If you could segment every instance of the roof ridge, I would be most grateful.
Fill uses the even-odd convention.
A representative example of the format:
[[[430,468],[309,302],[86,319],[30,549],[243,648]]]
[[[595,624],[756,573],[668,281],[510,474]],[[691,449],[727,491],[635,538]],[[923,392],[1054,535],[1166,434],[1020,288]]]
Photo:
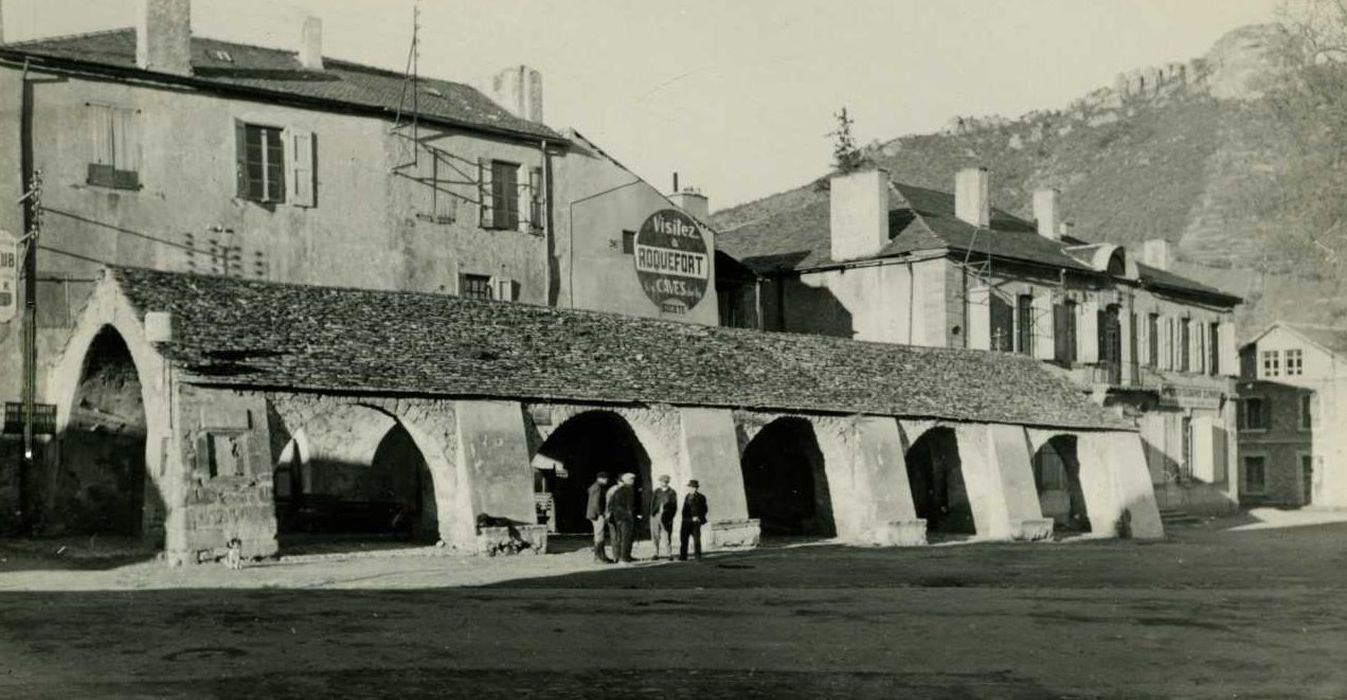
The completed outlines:
[[[86,32],[79,32],[35,38],[25,40],[0,43],[0,49],[19,48],[54,41],[63,41],[90,37],[111,35],[126,32],[135,35],[135,28],[127,26]]]

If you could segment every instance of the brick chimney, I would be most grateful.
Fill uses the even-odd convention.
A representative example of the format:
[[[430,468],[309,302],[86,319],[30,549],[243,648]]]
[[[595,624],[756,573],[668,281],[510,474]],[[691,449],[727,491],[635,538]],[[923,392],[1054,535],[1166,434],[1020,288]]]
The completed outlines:
[[[851,260],[875,256],[889,241],[889,174],[883,169],[871,169],[835,175],[830,180],[830,230],[831,258],[835,261]]]
[[[957,217],[967,223],[983,228],[989,227],[990,218],[990,192],[989,173],[987,169],[979,167],[965,169],[958,172],[956,176],[955,203],[955,212]]]
[[[485,88],[486,93],[499,105],[517,117],[540,124],[543,119],[543,104],[542,77],[540,72],[524,65],[518,65],[503,70],[488,79]]]
[[[1142,262],[1148,266],[1162,270],[1169,270],[1172,259],[1170,243],[1164,239],[1149,239],[1144,241],[1143,248]]]
[[[709,199],[695,188],[685,187],[680,191],[670,195],[669,199],[677,206],[688,214],[699,220],[704,222],[709,219]]]
[[[191,0],[140,0],[136,29],[136,64],[140,69],[185,76],[192,75],[191,58],[191,30],[190,26]]]
[[[305,19],[302,30],[302,41],[299,53],[299,60],[302,66],[306,70],[320,71],[324,68],[322,52],[322,22],[320,18],[311,16]]]
[[[1061,232],[1058,216],[1058,198],[1059,192],[1055,189],[1050,188],[1035,190],[1033,197],[1033,210],[1038,232],[1042,236],[1051,240],[1060,240]]]

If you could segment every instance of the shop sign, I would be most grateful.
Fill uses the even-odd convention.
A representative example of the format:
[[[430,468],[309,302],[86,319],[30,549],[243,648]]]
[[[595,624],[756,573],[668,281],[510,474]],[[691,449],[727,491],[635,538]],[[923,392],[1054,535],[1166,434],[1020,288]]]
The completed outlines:
[[[706,293],[710,275],[710,256],[699,226],[695,220],[677,209],[664,209],[649,216],[637,233],[634,253],[637,276],[645,293],[658,308],[667,313],[682,314],[696,306]]]
[[[13,235],[4,230],[0,230],[0,323],[10,322],[16,317],[18,308],[18,276],[19,242]]]

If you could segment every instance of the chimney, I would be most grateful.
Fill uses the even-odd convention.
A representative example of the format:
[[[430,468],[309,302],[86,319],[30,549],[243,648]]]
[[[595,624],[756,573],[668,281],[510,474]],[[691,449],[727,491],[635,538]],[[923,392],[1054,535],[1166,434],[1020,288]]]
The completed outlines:
[[[499,105],[517,117],[540,124],[543,118],[542,76],[540,72],[523,65],[518,65],[503,70],[493,76],[487,81],[486,90],[489,96]]]
[[[1060,240],[1061,234],[1058,218],[1058,190],[1049,188],[1035,191],[1033,197],[1033,209],[1038,231],[1040,235],[1051,240]]]
[[[304,70],[320,71],[324,68],[322,52],[322,22],[320,18],[311,16],[305,19],[302,30],[302,42],[299,53],[299,60]]]
[[[956,174],[955,213],[958,218],[972,225],[984,228],[989,226],[990,212],[989,172],[985,167],[963,169]]]
[[[880,169],[871,169],[833,176],[830,180],[830,235],[832,260],[841,261],[875,256],[889,241],[889,177],[887,171]]]
[[[1144,242],[1142,262],[1151,267],[1163,270],[1169,270],[1172,258],[1170,244],[1166,239],[1149,239]]]
[[[139,69],[185,76],[192,75],[190,37],[191,0],[140,0],[136,29],[136,61]]]
[[[680,192],[676,192],[670,195],[669,199],[677,206],[688,214],[699,220],[704,222],[709,219],[709,199],[699,191],[690,187],[686,187]]]

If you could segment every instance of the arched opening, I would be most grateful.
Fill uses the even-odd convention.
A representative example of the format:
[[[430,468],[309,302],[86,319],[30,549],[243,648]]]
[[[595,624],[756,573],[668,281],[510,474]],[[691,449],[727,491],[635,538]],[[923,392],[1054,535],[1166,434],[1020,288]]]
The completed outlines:
[[[812,426],[807,419],[790,417],[777,419],[761,429],[745,448],[741,461],[749,517],[758,519],[763,536],[807,536],[830,537],[836,534],[830,493],[822,454]]]
[[[138,538],[145,544],[161,549],[164,539],[165,504],[146,468],[147,425],[140,378],[127,345],[119,333],[111,327],[102,328],[91,343],[84,360],[61,445],[61,461],[49,485],[50,495],[43,499],[49,507],[41,519],[44,531],[51,534],[116,536]]]
[[[562,534],[591,534],[592,526],[585,516],[588,489],[599,472],[608,472],[611,486],[623,472],[635,473],[637,498],[641,514],[648,513],[651,478],[651,460],[630,425],[619,415],[606,411],[588,411],[571,417],[558,426],[540,446],[538,452],[545,460],[534,459],[535,466],[546,466],[536,471],[535,488],[539,494],[550,495],[555,532]],[[638,524],[638,534],[647,534],[648,523],[643,520]]]
[[[344,433],[325,434],[327,441],[346,439],[352,444],[326,444],[309,455],[305,433],[299,430],[280,452],[274,475],[274,492],[278,529],[283,549],[292,549],[304,542],[333,537],[343,540],[410,541],[434,541],[439,535],[432,477],[422,451],[402,422],[370,409],[338,417],[361,422]],[[384,427],[382,434],[373,431],[378,440],[371,449],[359,439],[370,426]]]
[[[926,431],[906,452],[906,464],[917,516],[926,520],[928,533],[939,534],[976,534],[976,526],[962,472],[956,434],[952,428],[938,427]]]
[[[1033,456],[1033,472],[1043,516],[1053,518],[1054,529],[1066,532],[1087,533],[1092,530],[1079,477],[1080,466],[1077,456],[1076,437],[1068,435],[1059,435],[1047,441]]]

